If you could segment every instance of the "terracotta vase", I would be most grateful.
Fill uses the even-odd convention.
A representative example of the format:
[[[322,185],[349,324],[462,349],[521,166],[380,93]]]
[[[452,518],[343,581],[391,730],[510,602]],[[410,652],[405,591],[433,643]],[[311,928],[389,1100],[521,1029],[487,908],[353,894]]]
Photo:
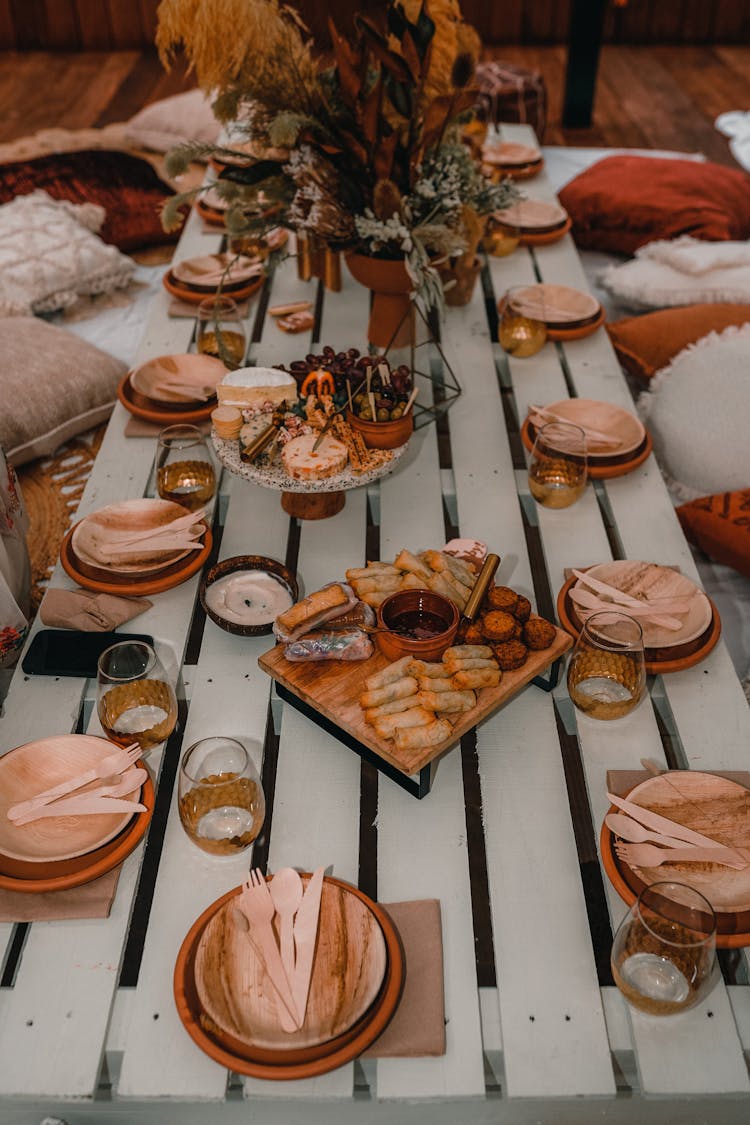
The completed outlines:
[[[445,289],[445,301],[448,306],[456,307],[468,304],[472,297],[476,281],[482,266],[480,258],[476,255],[468,266],[460,258],[455,266],[445,265],[438,267],[441,278],[444,283],[455,280],[455,285]]]
[[[368,328],[368,341],[379,348],[410,346],[414,339],[414,307],[410,297],[413,287],[413,283],[407,271],[403,260],[386,260],[348,252],[346,259],[349,270],[354,278],[372,291],[373,297]]]

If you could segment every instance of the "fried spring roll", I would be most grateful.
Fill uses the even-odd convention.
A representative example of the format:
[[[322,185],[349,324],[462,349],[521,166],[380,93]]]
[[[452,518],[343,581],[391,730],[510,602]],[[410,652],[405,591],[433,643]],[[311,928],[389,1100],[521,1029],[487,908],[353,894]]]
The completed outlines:
[[[458,690],[469,689],[479,689],[496,686],[501,682],[502,674],[500,668],[488,669],[463,670],[455,673],[449,682]],[[419,682],[421,687],[421,679]]]
[[[463,712],[472,708],[477,701],[473,691],[453,691],[445,692],[419,691],[418,698],[421,706],[440,713]]]
[[[377,707],[365,710],[365,719],[368,723],[373,724],[377,721],[389,715],[397,714],[420,706],[416,692],[413,695],[397,700],[382,704]]]
[[[451,676],[458,672],[481,669],[493,669],[498,667],[497,662],[493,659],[474,658],[466,659],[460,659],[452,658],[444,661],[445,674]]]
[[[379,672],[373,674],[365,679],[365,686],[368,691],[372,691],[387,684],[397,681],[404,675],[410,674],[410,665],[412,661],[412,657],[408,655],[388,665]]]
[[[450,722],[444,719],[436,719],[428,726],[397,730],[394,735],[396,745],[399,751],[407,751],[436,746],[450,736],[452,729]]]
[[[431,576],[431,572],[427,565],[416,556],[406,549],[402,549],[394,561],[394,565],[400,569],[413,573],[425,581]]]
[[[391,575],[378,573],[371,577],[366,577],[352,580],[352,585],[360,598],[365,594],[383,592],[392,593],[399,589],[401,582],[401,578],[400,574]]]
[[[429,726],[435,719],[434,713],[420,707],[416,707],[403,712],[382,718],[374,724],[375,730],[379,737],[386,739],[393,737],[396,731],[419,727],[423,728]]]
[[[417,680],[407,676],[394,683],[390,683],[362,694],[359,699],[360,706],[366,710],[398,699],[402,699],[415,694],[417,690]]]
[[[442,678],[446,676],[446,672],[442,662],[426,662],[418,659],[412,658],[407,670],[408,674],[412,676],[424,676],[436,678]]]
[[[419,691],[445,692],[454,690],[454,685],[451,678],[444,676],[440,677],[422,676],[418,676],[417,679]]]
[[[487,645],[474,645],[467,644],[449,647],[443,654],[443,659],[450,659],[454,658],[459,659],[490,659],[493,655],[491,647]]]
[[[385,563],[372,563],[365,567],[361,568],[352,568],[346,571],[346,575],[347,579],[350,583],[354,580],[374,577],[378,575],[386,575],[399,576],[401,572],[396,567],[391,564]]]

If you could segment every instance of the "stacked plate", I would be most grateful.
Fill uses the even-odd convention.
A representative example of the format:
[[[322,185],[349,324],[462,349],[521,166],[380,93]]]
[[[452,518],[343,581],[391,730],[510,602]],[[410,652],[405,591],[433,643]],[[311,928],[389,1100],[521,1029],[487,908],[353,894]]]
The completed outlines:
[[[750,790],[730,778],[686,770],[669,772],[643,781],[628,793],[628,800],[730,847],[750,847]],[[604,823],[601,832],[601,853],[605,868],[618,893],[630,905],[644,887],[656,882],[672,882],[689,885],[706,897],[715,910],[717,923],[717,946],[722,947],[750,946],[750,866],[740,870],[711,863],[664,863],[657,868],[631,867],[616,855],[615,836]]]
[[[558,203],[526,199],[519,202],[494,214],[494,220],[498,223],[520,231],[522,245],[541,245],[557,241],[570,230],[572,223],[567,211]]]
[[[619,560],[586,568],[585,574],[616,589],[626,595],[645,601],[654,601],[658,598],[689,599],[689,607],[684,614],[680,630],[669,630],[646,619],[642,620],[646,670],[650,674],[681,670],[699,662],[713,649],[720,636],[721,624],[718,612],[711,601],[695,583],[677,570],[653,563],[631,560]],[[584,579],[573,576],[563,586],[558,594],[557,607],[561,625],[574,635],[580,634],[582,619],[570,594],[574,588],[589,589]],[[627,613],[627,606],[620,605],[622,612]]]
[[[549,339],[565,342],[589,335],[596,331],[604,321],[604,311],[598,300],[591,294],[563,285],[540,283],[517,290],[514,294],[514,308],[527,317],[544,321]]]
[[[538,430],[546,422],[558,420],[569,422],[582,428],[588,434],[588,474],[594,479],[609,479],[631,472],[646,460],[652,449],[651,439],[640,420],[628,410],[605,402],[580,398],[560,400],[542,408],[529,407],[529,414],[522,427],[522,439],[527,449],[531,450]]]
[[[123,379],[118,390],[120,400],[129,412],[148,421],[163,425],[174,423],[191,423],[208,419],[216,404],[216,387],[227,372],[225,365],[217,358],[201,354],[178,354],[157,357],[148,361],[127,374]]]
[[[174,987],[179,1016],[192,1039],[211,1057],[235,1072],[265,1079],[299,1079],[325,1073],[357,1057],[380,1035],[396,1010],[404,982],[404,962],[399,937],[385,911],[356,888],[331,877],[324,878],[317,943],[305,1019],[300,1029],[289,1033],[282,1029],[273,990],[244,923],[238,919],[234,901],[242,888],[231,891],[209,907],[195,923],[183,942],[175,968]]]
[[[538,148],[513,142],[495,142],[486,143],[482,151],[482,163],[488,173],[498,172],[516,179],[533,178],[542,168],[544,163],[542,155]]]
[[[195,201],[196,210],[208,224],[223,227],[226,213],[230,204],[213,188],[210,188],[206,191],[201,193]]]
[[[106,739],[85,735],[62,735],[43,739],[22,745],[0,757],[0,888],[28,893],[40,893],[71,888],[98,878],[122,862],[143,837],[153,812],[154,790],[149,777],[141,790],[128,795],[127,800],[148,806],[145,812],[46,817],[23,825],[13,824],[6,815],[9,808],[92,768],[120,748]],[[80,794],[103,783],[99,779],[75,793]]]
[[[164,286],[171,294],[188,303],[196,304],[215,295],[220,287],[222,294],[240,301],[244,300],[259,288],[265,276],[260,256],[238,255],[229,251],[185,260],[175,264],[168,270],[163,279]]]
[[[211,549],[211,535],[203,522],[179,504],[157,498],[141,498],[110,505],[79,521],[66,536],[61,547],[61,562],[67,573],[83,586],[100,591],[128,595],[156,593],[181,583],[201,568]]]

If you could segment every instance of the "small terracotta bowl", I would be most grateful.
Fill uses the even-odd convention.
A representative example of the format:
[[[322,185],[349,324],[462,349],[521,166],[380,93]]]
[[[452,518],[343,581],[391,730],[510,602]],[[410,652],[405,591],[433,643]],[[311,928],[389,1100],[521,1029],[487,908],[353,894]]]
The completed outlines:
[[[397,448],[405,444],[409,439],[414,429],[414,420],[413,411],[411,408],[408,413],[393,421],[383,422],[374,422],[361,419],[348,409],[346,419],[352,429],[361,434],[368,448],[388,450]]]
[[[382,602],[377,611],[377,623],[379,627],[388,629],[395,619],[403,614],[418,614],[422,612],[439,618],[445,627],[438,633],[423,640],[416,640],[394,632],[384,632],[375,634],[376,643],[381,652],[392,662],[406,655],[410,655],[429,662],[439,660],[443,653],[454,642],[459,622],[459,613],[455,604],[448,599],[427,589],[410,589],[396,592]]]
[[[272,632],[273,622],[256,625],[245,625],[228,620],[209,607],[206,598],[207,588],[217,580],[235,572],[253,570],[265,571],[277,576],[288,589],[294,603],[298,600],[298,585],[294,574],[283,564],[269,557],[249,555],[229,557],[211,567],[202,579],[199,593],[201,603],[208,617],[221,628],[231,633],[242,636],[258,636],[267,635]]]

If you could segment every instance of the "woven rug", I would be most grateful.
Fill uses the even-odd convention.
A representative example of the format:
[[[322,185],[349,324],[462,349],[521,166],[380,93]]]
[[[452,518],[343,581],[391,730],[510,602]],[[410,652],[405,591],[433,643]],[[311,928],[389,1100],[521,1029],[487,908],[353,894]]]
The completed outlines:
[[[29,528],[27,539],[32,572],[31,591],[31,614],[35,615],[58,557],[62,539],[72,522],[106,429],[104,424],[66,443],[51,457],[37,460],[18,469],[18,476],[29,517]]]

